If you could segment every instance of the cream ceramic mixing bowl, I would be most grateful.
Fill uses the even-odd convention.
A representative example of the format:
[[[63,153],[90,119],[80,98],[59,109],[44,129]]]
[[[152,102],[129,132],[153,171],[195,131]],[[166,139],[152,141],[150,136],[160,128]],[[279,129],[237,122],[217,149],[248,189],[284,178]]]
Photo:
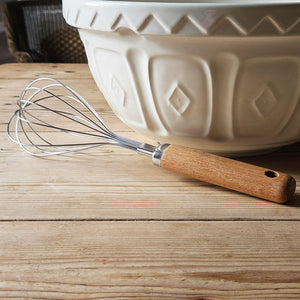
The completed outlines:
[[[191,1],[185,2],[167,1],[63,0],[63,13],[67,22],[78,28],[87,53],[90,70],[98,86],[116,115],[130,127],[160,142],[176,143],[224,155],[243,155],[268,151],[298,141],[300,136],[300,0],[288,1],[283,0],[225,1]]]

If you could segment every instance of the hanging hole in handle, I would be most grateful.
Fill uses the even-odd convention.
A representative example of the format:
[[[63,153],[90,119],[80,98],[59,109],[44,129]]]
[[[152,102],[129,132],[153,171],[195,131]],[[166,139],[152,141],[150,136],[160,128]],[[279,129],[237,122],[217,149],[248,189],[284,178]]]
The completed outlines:
[[[274,171],[268,170],[269,171],[265,171],[265,175],[270,178],[274,178],[279,176],[279,174],[278,173]]]

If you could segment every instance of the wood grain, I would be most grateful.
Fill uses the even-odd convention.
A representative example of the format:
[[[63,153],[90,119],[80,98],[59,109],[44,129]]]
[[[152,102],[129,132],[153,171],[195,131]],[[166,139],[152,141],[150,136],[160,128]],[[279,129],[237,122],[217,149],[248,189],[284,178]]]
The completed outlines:
[[[34,222],[0,223],[0,240],[6,242],[1,244],[1,260],[0,269],[1,275],[0,298],[46,299],[131,299],[259,299],[299,299],[300,289],[300,226],[298,222],[293,228],[289,222],[249,222],[245,221],[223,222],[87,222]]]
[[[0,67],[0,84],[0,92],[3,99],[0,103],[0,162],[2,167],[0,171],[0,198],[1,220],[22,220],[97,219],[101,220],[117,219],[202,220],[262,219],[299,220],[300,192],[298,184],[295,198],[287,205],[279,207],[274,204],[175,174],[153,166],[148,158],[121,148],[111,147],[100,148],[80,154],[76,152],[72,155],[39,159],[22,152],[20,148],[9,140],[6,133],[7,122],[16,109],[16,100],[24,87],[34,78],[47,75],[54,77],[73,87],[90,102],[114,131],[129,138],[150,143],[154,142],[134,132],[120,121],[113,113],[95,84],[86,65],[11,64]],[[282,150],[272,154],[241,160],[290,174],[300,181],[300,144],[287,147]]]
[[[37,78],[44,77],[51,77],[55,78],[59,80],[66,79],[79,79],[88,78],[93,82],[88,66],[85,64],[63,64],[41,63],[30,63],[22,64],[13,63],[9,64],[0,65],[0,78],[2,83],[2,79],[11,79],[22,78],[22,79],[31,81]]]
[[[253,163],[293,174],[298,182],[297,193],[293,200],[284,206],[260,200],[256,198],[181,176],[154,166],[149,158],[137,154],[128,150],[114,147],[108,147],[83,153],[77,153],[67,156],[54,156],[50,158],[38,158],[27,155],[3,133],[1,138],[0,171],[0,220],[26,219],[50,220],[59,219],[184,219],[205,220],[246,219],[299,220],[300,191],[299,186],[300,177],[295,164],[300,162],[300,158],[293,152],[279,152],[268,156],[247,160]]]
[[[296,182],[294,178],[287,174],[250,164],[204,152],[194,149],[177,145],[169,145],[163,152],[161,160],[161,168],[189,177],[233,190],[277,203],[284,203],[293,198],[296,186]]]
[[[205,300],[240,299],[254,300],[273,299],[300,299],[300,184],[300,143],[291,145],[271,154],[238,159],[245,162],[291,174],[298,181],[294,199],[283,206],[175,174],[152,165],[151,159],[122,148],[106,147],[69,155],[46,158],[36,158],[28,155],[8,139],[6,128],[8,120],[16,108],[15,103],[21,91],[32,79],[44,76],[54,77],[73,87],[95,107],[113,130],[126,137],[149,143],[154,142],[134,132],[116,118],[92,79],[87,65],[25,64],[0,65],[0,279],[0,299],[192,299]]]

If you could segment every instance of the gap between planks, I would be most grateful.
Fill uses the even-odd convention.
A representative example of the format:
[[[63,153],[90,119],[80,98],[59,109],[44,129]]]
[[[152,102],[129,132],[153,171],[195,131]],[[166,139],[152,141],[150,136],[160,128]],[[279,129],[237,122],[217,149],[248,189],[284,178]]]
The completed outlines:
[[[155,219],[147,218],[131,219],[127,218],[113,219],[98,218],[80,219],[81,218],[75,219],[25,219],[27,218],[21,219],[11,219],[10,220],[4,219],[0,219],[0,223],[19,222],[121,222],[158,222],[156,223],[165,222],[261,222],[259,223],[266,222],[299,222],[299,219],[282,219],[278,220],[274,219],[262,219],[240,218],[231,218],[227,219],[223,218],[210,219],[200,218],[196,219],[188,218],[180,219],[176,218],[172,219]]]

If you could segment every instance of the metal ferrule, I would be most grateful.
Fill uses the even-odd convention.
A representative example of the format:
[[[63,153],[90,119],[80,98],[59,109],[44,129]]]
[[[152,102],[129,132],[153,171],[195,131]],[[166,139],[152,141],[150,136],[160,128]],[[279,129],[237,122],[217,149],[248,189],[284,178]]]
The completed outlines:
[[[164,151],[169,145],[170,144],[162,144],[157,147],[156,147],[152,145],[143,143],[144,144],[140,144],[137,148],[137,152],[144,155],[152,157],[152,161],[154,165],[159,166],[161,166],[161,161]]]
[[[153,152],[152,156],[152,160],[153,164],[160,167],[161,165],[161,161],[163,154],[165,150],[170,144],[162,144],[160,145],[156,148],[155,149]]]

